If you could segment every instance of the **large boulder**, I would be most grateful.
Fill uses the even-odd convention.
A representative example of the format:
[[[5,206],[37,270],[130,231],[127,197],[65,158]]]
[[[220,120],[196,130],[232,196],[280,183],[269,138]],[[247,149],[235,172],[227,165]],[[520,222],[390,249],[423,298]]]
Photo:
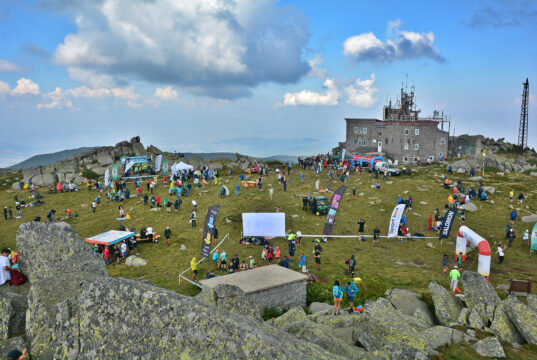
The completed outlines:
[[[128,256],[125,260],[125,265],[128,266],[134,266],[136,267],[141,266],[146,266],[148,261],[142,258],[138,257],[134,255],[130,255],[132,256]]]
[[[466,210],[472,212],[476,212],[478,209],[476,205],[472,202],[468,203],[467,203],[460,206],[460,209]]]
[[[108,151],[99,151],[97,154],[97,159],[98,165],[102,167],[105,166],[113,164],[115,160],[113,155]]]
[[[24,334],[25,330],[25,322],[27,306],[27,297],[23,295],[12,293],[2,292],[0,299],[0,339],[7,339],[13,336]]]
[[[98,277],[78,274],[71,276],[63,276],[42,280],[33,285],[29,295],[29,312],[27,332],[32,342],[32,356],[36,359],[117,359],[121,358],[142,359],[165,359],[178,358],[213,359],[223,354],[226,359],[254,359],[258,358],[283,359],[340,359],[340,357],[313,344],[302,341],[282,331],[251,318],[234,313],[218,311],[191,298],[149,284],[126,279]]]
[[[360,316],[360,323],[354,328],[353,339],[364,347],[369,351],[376,350],[380,350],[387,344],[393,343],[404,344],[420,351],[428,352],[430,349],[428,344],[424,337],[420,335],[420,331],[427,327],[420,328],[410,321],[411,317],[404,315],[395,309],[390,302],[383,298],[379,298],[376,302],[367,302],[364,312]]]
[[[490,329],[497,335],[500,340],[508,342],[512,344],[523,344],[525,339],[521,336],[516,327],[511,320],[505,308],[505,301],[496,306],[493,320],[491,324]]]
[[[477,342],[472,346],[477,353],[481,356],[485,357],[500,358],[506,358],[505,352],[499,340],[495,337],[488,337]]]
[[[421,332],[421,336],[423,336],[431,349],[435,349],[439,347],[444,346],[450,345],[456,343],[460,343],[462,340],[464,335],[461,331],[442,326],[436,326],[425,330]]]
[[[468,308],[476,310],[483,320],[485,326],[489,326],[494,316],[495,307],[500,303],[499,297],[491,283],[486,280],[481,274],[472,271],[466,270],[462,274],[461,278],[464,289],[465,298],[465,302]]]
[[[495,190],[495,188],[491,186],[485,186],[481,189],[487,193],[494,194]]]
[[[435,308],[435,313],[436,317],[441,324],[447,326],[453,323],[457,323],[459,314],[463,307],[461,301],[450,294],[444,287],[433,281],[429,284],[428,288],[431,296],[433,300]]]
[[[525,340],[527,342],[531,344],[537,344],[537,310],[530,307],[517,300],[515,296],[510,296],[503,302],[505,305],[505,309],[511,320],[519,332]]]
[[[391,302],[393,306],[404,314],[410,316],[416,317],[421,319],[425,321],[432,326],[434,322],[434,318],[426,304],[420,300],[418,294],[415,293],[409,290],[397,289],[391,289],[386,292],[386,299]]]
[[[197,300],[207,305],[216,307],[220,311],[238,313],[252,318],[261,319],[262,309],[246,297],[243,291],[237,286],[225,284],[220,284],[213,288],[204,288],[201,293],[196,296]]]
[[[21,225],[17,234],[17,245],[20,255],[20,270],[28,277],[31,282],[55,276],[59,274],[85,272],[103,276],[107,275],[105,263],[103,259],[90,249],[69,224],[61,222],[54,223],[36,222],[29,222]]]
[[[485,326],[485,324],[482,318],[476,309],[473,309],[469,311],[468,322],[469,327],[476,329],[482,330]]]
[[[524,216],[521,218],[522,222],[529,223],[533,223],[537,222],[537,214],[534,214],[530,215]]]
[[[314,314],[319,312],[332,310],[334,306],[326,303],[314,302],[312,302],[309,307],[309,311]]]

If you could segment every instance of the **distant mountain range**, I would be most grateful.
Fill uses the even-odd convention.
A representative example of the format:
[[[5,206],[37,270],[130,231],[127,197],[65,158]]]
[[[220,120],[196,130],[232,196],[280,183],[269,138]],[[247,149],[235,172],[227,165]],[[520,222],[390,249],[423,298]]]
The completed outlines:
[[[59,161],[71,158],[73,155],[89,151],[95,148],[93,147],[80,147],[80,148],[65,150],[53,153],[36,155],[25,160],[9,167],[7,169],[20,170],[40,166],[44,166],[52,164]]]
[[[20,170],[40,166],[47,166],[59,161],[69,159],[74,155],[86,152],[94,149],[96,147],[79,147],[81,148],[65,150],[53,153],[37,155],[9,167],[6,169],[16,170]],[[216,152],[214,153],[184,153],[186,160],[195,156],[199,157],[205,160],[220,159],[235,159],[235,153],[227,152]],[[282,161],[296,163],[298,158],[297,156],[283,155],[274,155],[276,156],[264,157],[252,157],[259,161]]]

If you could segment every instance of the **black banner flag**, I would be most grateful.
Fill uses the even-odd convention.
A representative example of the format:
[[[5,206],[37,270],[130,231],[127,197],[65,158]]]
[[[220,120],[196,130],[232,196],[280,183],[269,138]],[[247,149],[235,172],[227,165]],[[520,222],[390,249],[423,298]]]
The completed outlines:
[[[335,221],[336,214],[340,204],[342,197],[346,190],[346,186],[340,186],[334,193],[330,204],[330,208],[327,215],[326,221],[324,226],[323,235],[330,235]]]
[[[456,208],[451,208],[453,209],[449,209],[444,217],[440,233],[440,239],[448,238],[454,222],[458,209]]]
[[[212,240],[213,240],[216,218],[220,208],[220,204],[209,208],[206,216],[204,229],[202,243],[202,247],[201,256],[206,258],[210,256],[210,252]]]

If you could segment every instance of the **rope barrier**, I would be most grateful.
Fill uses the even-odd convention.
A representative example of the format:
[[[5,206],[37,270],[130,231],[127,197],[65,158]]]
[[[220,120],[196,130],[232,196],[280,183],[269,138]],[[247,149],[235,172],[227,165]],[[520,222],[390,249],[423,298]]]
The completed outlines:
[[[368,238],[372,238],[375,236],[371,235],[302,235],[302,237],[314,237],[321,238],[325,237],[342,238],[361,238],[362,236]],[[409,236],[411,237],[410,238],[427,239],[438,239],[438,237],[415,236],[414,236]],[[378,236],[381,238],[390,238],[387,236]],[[405,236],[403,237],[405,238],[409,238],[410,237]],[[396,237],[391,237],[394,238]]]

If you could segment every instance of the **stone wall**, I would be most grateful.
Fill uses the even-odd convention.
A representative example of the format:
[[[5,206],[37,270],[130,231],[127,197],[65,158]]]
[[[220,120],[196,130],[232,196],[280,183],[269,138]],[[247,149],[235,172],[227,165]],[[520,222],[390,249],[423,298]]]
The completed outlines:
[[[246,294],[247,298],[258,305],[261,311],[267,308],[276,308],[280,310],[306,306],[306,279],[283,285],[259,291]]]

